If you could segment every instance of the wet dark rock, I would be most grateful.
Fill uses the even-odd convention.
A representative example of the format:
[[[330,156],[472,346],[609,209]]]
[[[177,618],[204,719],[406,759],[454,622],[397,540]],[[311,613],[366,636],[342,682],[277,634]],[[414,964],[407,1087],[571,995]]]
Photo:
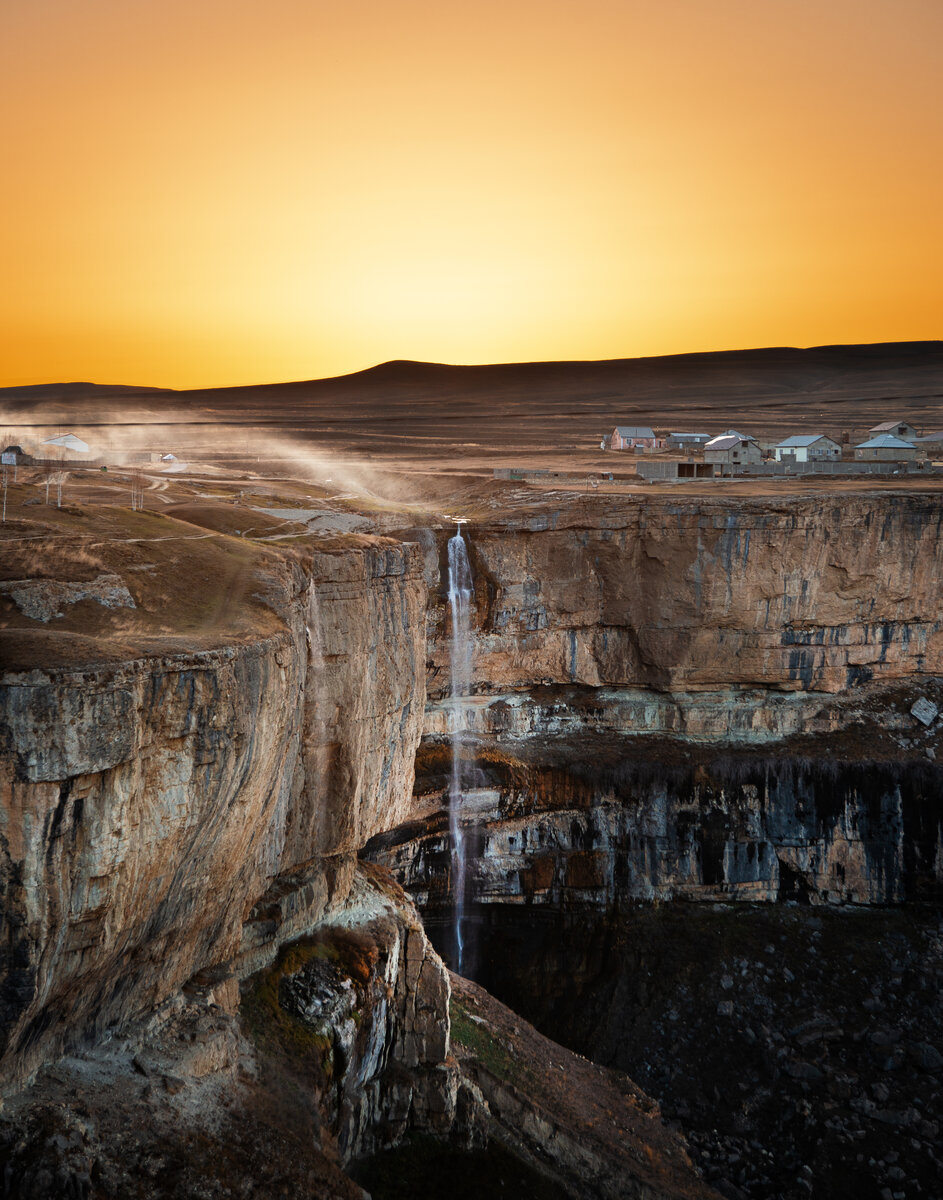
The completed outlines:
[[[943,1055],[931,1044],[924,1042],[910,1044],[908,1048],[909,1057],[919,1069],[930,1074],[937,1074],[943,1071]]]

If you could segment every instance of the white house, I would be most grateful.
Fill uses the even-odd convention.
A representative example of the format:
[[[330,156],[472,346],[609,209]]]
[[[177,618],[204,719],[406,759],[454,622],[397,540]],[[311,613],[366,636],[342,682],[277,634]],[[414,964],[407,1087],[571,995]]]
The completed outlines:
[[[823,434],[812,434],[810,435],[796,435],[785,439],[774,448],[776,462],[803,462],[840,459],[841,447],[837,442]]]

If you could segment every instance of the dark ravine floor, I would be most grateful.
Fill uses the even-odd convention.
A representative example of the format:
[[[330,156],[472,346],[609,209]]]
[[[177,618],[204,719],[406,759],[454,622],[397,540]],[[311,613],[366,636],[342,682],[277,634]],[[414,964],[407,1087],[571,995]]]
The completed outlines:
[[[400,1147],[376,1156],[355,1168],[353,1175],[374,1200],[413,1200],[420,1196],[448,1196],[452,1200],[478,1200],[486,1195],[491,1200],[567,1200],[568,1194],[564,1188],[523,1163],[498,1143],[477,1149],[465,1150],[444,1141],[422,1136],[410,1139]]]
[[[624,1071],[661,1104],[664,1116],[685,1133],[707,1179],[730,1199],[902,1200],[943,1195],[943,1001],[943,912],[937,907],[870,909],[675,903],[612,916],[549,913],[531,908],[490,906],[473,920],[479,953],[475,975],[482,985],[553,1039],[600,1063]]]

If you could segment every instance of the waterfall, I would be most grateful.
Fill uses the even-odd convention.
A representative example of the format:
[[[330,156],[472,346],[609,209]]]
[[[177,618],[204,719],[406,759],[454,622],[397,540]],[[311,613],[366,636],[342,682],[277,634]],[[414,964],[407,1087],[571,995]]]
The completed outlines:
[[[319,672],[324,669],[323,642],[320,609],[317,591],[313,582],[309,583],[306,608],[306,636],[309,659],[309,665]]]
[[[463,794],[470,779],[470,766],[464,753],[467,742],[467,725],[466,702],[472,691],[472,638],[470,624],[470,606],[472,595],[472,574],[460,522],[456,534],[448,541],[448,595],[452,632],[450,643],[450,659],[451,683],[449,721],[452,755],[449,789],[449,811],[451,842],[452,887],[454,908],[455,970],[460,974],[463,967],[464,933],[463,928],[466,866],[464,837],[460,817]]]

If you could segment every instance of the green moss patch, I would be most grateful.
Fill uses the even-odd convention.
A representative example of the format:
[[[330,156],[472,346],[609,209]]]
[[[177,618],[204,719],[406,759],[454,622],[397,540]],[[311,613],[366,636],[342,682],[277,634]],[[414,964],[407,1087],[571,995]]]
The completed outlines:
[[[483,1024],[474,1019],[453,994],[449,1004],[449,1009],[452,1041],[468,1052],[480,1066],[496,1079],[522,1087],[532,1079],[531,1073],[517,1062],[499,1039]]]
[[[256,1044],[267,1050],[280,1049],[301,1060],[329,1078],[332,1073],[333,1046],[331,1037],[317,1032],[308,1024],[283,1009],[279,1003],[279,985],[283,979],[296,973],[313,960],[319,958],[339,963],[340,954],[336,946],[322,940],[305,939],[283,948],[274,966],[251,979],[242,999],[240,1014],[243,1029]]]

